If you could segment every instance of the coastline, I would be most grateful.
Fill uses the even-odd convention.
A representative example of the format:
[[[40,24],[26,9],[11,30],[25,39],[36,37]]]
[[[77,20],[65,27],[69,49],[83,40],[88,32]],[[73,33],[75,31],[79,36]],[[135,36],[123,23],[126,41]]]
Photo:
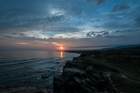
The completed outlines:
[[[127,49],[115,49],[101,50],[81,51],[66,51],[68,52],[82,54],[78,57],[74,57],[72,61],[66,61],[66,64],[64,65],[62,74],[60,74],[53,76],[53,93],[135,93],[139,93],[140,89],[140,68],[139,70],[140,64],[140,48],[131,48]],[[43,89],[38,89],[34,87],[30,87],[22,86],[24,87],[10,88],[5,88],[5,91],[0,92],[3,93],[52,93],[51,91],[47,90],[47,88]],[[44,75],[40,77],[45,79],[49,77],[48,75]],[[5,87],[0,87],[1,89]]]
[[[49,91],[47,92],[52,93],[53,91],[53,77],[54,75],[58,75],[62,73],[63,66],[65,65],[66,60],[72,60],[73,57],[78,56],[79,56],[79,54],[71,53],[66,53],[56,52],[55,55],[58,54],[57,57],[50,56],[49,58],[35,58],[25,59],[13,61],[12,60],[6,61],[10,63],[6,63],[5,61],[5,64],[1,64],[1,72],[1,78],[7,77],[8,79],[12,79],[14,81],[10,82],[5,82],[3,79],[1,82],[0,89],[0,93],[19,93],[23,91],[28,93],[28,91],[35,93],[37,93],[39,91],[42,93],[47,93],[42,91]],[[18,72],[20,73],[11,74],[12,76],[15,75],[15,77],[10,78],[10,73],[15,73],[13,72]],[[7,76],[4,71],[10,72],[9,73],[9,75]],[[8,65],[8,69],[5,68],[4,65]],[[21,70],[15,68],[16,67],[20,68],[18,67],[20,66]],[[12,69],[10,68],[14,68],[15,69],[13,70],[8,70],[9,69]],[[16,55],[15,58],[17,57]],[[21,68],[24,67],[26,68]],[[4,79],[7,80],[6,78]],[[43,54],[42,56],[44,56]],[[37,55],[36,57],[38,57]],[[25,78],[24,76],[25,74]],[[19,83],[18,81],[19,79]],[[26,76],[27,75],[29,76]]]
[[[140,64],[140,49],[138,48],[129,48],[125,49],[115,49],[86,51],[78,51],[79,54],[81,52],[83,53],[78,57],[73,58],[73,60],[71,61],[67,61],[64,67],[63,66],[63,71],[62,75],[60,75],[54,76],[54,83],[53,81],[54,89],[54,93],[139,93],[140,91],[140,68],[139,70]],[[74,52],[76,53],[77,51],[67,51],[70,52]]]

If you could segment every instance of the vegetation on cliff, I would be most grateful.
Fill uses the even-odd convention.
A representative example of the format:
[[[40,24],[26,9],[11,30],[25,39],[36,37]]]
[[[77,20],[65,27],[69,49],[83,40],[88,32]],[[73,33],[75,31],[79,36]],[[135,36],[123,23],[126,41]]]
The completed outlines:
[[[140,93],[140,48],[136,47],[138,48],[119,49],[115,50],[115,49],[106,50],[90,51],[79,51],[77,52],[82,52],[81,56],[76,58],[73,58],[73,61],[67,61],[66,65],[64,67],[62,75],[54,77],[54,93],[121,93],[119,92],[126,93]]]

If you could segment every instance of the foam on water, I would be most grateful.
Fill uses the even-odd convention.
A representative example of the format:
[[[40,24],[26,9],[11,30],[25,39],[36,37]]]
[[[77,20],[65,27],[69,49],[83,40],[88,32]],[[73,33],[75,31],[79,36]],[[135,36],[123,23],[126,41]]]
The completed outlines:
[[[46,51],[9,51],[1,52],[0,53],[0,87],[3,86],[11,86],[15,87],[24,86],[33,86],[39,88],[46,88],[52,90],[52,86],[53,78],[52,78],[54,75],[61,74],[63,70],[63,66],[65,65],[65,61],[68,60],[72,60],[73,57],[79,56],[79,54],[70,53],[54,51],[50,52]],[[41,76],[43,75],[48,75],[49,77],[50,78],[42,79]]]

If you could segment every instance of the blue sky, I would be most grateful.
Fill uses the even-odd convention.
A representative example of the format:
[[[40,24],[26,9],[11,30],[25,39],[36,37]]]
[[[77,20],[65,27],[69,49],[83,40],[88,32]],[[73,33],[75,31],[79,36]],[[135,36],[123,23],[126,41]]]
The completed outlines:
[[[135,44],[139,44],[140,42],[140,0],[0,0],[0,50],[52,50],[59,49],[60,46],[62,46],[66,49],[85,49],[89,46],[93,46],[93,50],[97,46],[105,46]]]

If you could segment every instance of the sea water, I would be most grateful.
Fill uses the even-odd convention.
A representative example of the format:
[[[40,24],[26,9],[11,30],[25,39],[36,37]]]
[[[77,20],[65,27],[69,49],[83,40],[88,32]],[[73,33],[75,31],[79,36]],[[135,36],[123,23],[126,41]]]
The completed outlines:
[[[24,86],[29,87],[33,87],[43,89],[47,89],[51,91],[52,91],[53,85],[53,76],[61,74],[63,70],[63,66],[65,65],[66,60],[72,60],[73,57],[76,57],[80,55],[75,53],[71,53],[60,51],[0,51],[0,87],[11,88],[18,87],[22,87]],[[44,74],[46,78],[41,78]]]

